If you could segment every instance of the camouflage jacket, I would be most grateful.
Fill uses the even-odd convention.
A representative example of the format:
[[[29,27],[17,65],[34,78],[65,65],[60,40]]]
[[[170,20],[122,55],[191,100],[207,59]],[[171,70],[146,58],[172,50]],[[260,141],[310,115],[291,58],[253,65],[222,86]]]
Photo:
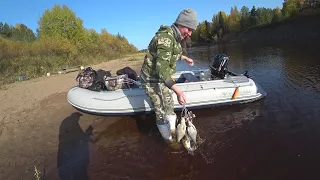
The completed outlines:
[[[174,73],[176,72],[176,61],[180,59],[182,54],[182,48],[180,42],[180,35],[178,31],[174,29],[174,26],[168,26],[162,25],[156,33],[149,44],[147,53],[146,53],[142,67],[140,76],[144,82],[157,83],[162,83]]]

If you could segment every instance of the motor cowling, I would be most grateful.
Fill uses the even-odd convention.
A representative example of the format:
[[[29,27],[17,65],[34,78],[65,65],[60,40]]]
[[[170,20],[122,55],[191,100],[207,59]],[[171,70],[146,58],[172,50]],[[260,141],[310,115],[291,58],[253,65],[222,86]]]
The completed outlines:
[[[218,78],[224,79],[226,74],[228,73],[227,69],[229,58],[229,57],[224,54],[217,54],[214,58],[212,62],[210,67],[211,71],[211,75],[213,79]]]

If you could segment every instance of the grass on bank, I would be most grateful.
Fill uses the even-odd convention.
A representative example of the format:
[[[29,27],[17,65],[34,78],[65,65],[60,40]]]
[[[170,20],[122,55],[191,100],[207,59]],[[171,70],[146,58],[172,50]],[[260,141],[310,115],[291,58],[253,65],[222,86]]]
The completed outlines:
[[[134,59],[142,58],[143,57],[142,53],[138,53],[138,51],[131,46],[125,43],[115,41],[111,43],[105,44],[103,42],[98,45],[93,43],[89,44],[80,44],[76,45],[71,43],[67,40],[59,38],[59,37],[43,39],[30,43],[16,42],[0,37],[0,86],[18,81],[22,76],[31,79],[44,76],[48,73],[54,73],[63,69],[75,68],[81,66],[90,66],[111,60],[116,59],[120,60],[129,58]]]
[[[143,59],[143,54],[138,53],[136,54],[132,54],[118,55],[106,57],[101,56],[92,58],[83,56],[76,59],[71,62],[69,62],[67,58],[56,56],[47,56],[25,57],[20,57],[9,60],[4,61],[0,61],[0,67],[3,71],[0,77],[0,86],[2,85],[9,84],[14,82],[19,81],[19,78],[24,77],[31,79],[43,76],[46,76],[47,72],[52,74],[57,72],[62,69],[78,68],[81,66],[92,66],[100,63],[105,62],[116,59],[117,60],[138,61]]]

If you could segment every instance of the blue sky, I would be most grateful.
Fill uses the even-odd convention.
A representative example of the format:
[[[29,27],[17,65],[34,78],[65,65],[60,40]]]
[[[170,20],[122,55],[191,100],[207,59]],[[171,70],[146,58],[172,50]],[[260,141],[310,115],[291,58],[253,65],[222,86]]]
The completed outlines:
[[[282,8],[283,0],[266,0],[260,1],[248,0],[244,1],[238,0],[223,0],[219,1],[199,0],[178,0],[174,1],[170,0],[155,1],[147,0],[139,0],[135,1],[129,0],[113,0],[115,1],[105,0],[78,1],[72,0],[35,0],[31,1],[19,0],[1,0],[1,9],[0,22],[5,22],[11,25],[22,23],[29,27],[35,32],[38,26],[37,22],[46,9],[51,9],[56,4],[68,6],[83,22],[84,27],[88,29],[95,29],[98,33],[104,28],[110,33],[114,34],[119,33],[125,36],[129,42],[136,46],[139,50],[146,48],[150,40],[161,24],[171,25],[175,20],[180,11],[185,8],[194,8],[198,13],[199,22],[206,20],[211,21],[213,14],[216,14],[220,10],[225,11],[228,15],[230,12],[230,8],[237,4],[239,11],[244,4],[251,9],[254,4],[257,7],[267,7],[274,8],[278,6]]]

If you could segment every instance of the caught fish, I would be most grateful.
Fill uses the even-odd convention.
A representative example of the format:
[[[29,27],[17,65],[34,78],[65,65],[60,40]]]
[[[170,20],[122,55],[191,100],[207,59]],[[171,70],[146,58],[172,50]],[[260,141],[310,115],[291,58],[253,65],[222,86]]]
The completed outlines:
[[[195,127],[191,122],[190,120],[187,124],[187,133],[190,137],[193,142],[195,143],[197,142],[196,138],[197,140],[197,131]]]
[[[196,128],[193,124],[192,122],[195,117],[196,117],[195,114],[194,115],[192,111],[189,111],[184,107],[181,114],[181,121],[179,125],[177,127],[177,136],[179,136],[177,139],[179,143],[180,140],[182,144],[189,153],[193,154],[193,153],[197,148],[198,147],[197,142],[197,132]]]
[[[177,125],[176,132],[177,142],[181,142],[179,141],[185,136],[186,132],[186,122],[184,117],[181,117],[180,123]]]
[[[191,139],[189,135],[188,134],[184,134],[186,135],[182,138],[182,143],[186,150],[187,148],[187,150],[191,149]]]
[[[197,148],[197,146],[195,145],[196,144],[191,142],[191,138],[188,134],[184,134],[186,135],[181,139],[183,140],[181,140],[183,145],[185,148],[189,153],[193,153]]]

